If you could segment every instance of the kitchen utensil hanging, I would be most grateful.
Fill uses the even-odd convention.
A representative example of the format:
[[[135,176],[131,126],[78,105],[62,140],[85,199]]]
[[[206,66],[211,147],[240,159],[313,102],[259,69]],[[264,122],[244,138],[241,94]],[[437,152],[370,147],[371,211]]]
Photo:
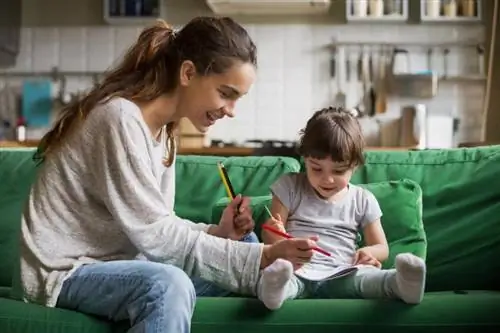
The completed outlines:
[[[336,62],[335,60],[336,66],[336,75],[337,91],[334,104],[337,106],[345,107],[346,103],[346,95],[343,89],[343,84],[344,78],[341,74],[342,69],[345,69],[343,65],[344,65],[344,61],[345,55],[343,52],[338,52],[340,51],[344,51],[344,49],[343,48],[339,49],[338,47],[336,54]]]

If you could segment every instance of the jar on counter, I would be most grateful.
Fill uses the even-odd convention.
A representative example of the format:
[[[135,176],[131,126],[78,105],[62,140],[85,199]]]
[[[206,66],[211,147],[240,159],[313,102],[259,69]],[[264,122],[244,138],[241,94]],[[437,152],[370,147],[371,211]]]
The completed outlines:
[[[382,17],[384,14],[384,1],[382,0],[369,0],[369,10],[370,16],[375,17]]]
[[[436,18],[440,16],[441,6],[441,0],[426,0],[426,9],[425,7],[427,17]]]
[[[456,17],[457,15],[457,4],[456,0],[445,0],[443,7],[444,16],[447,17]]]
[[[476,10],[476,1],[474,0],[461,0],[461,2],[460,4],[462,16],[469,17],[473,17],[477,14],[475,14]]]
[[[385,0],[384,3],[384,14],[389,15],[402,15],[402,0]]]
[[[368,13],[368,0],[356,0],[351,2],[353,7],[352,10],[353,16],[358,17],[366,17]]]

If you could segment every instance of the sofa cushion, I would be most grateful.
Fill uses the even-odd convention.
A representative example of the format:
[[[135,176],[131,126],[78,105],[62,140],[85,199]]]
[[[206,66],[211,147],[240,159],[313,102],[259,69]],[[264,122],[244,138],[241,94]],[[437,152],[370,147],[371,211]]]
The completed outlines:
[[[500,250],[500,146],[487,146],[489,147],[397,152],[369,151],[366,155],[366,164],[358,169],[352,179],[353,183],[361,184],[406,178],[417,182],[422,189],[423,217],[428,242],[427,263],[428,268],[427,291],[438,291],[468,289],[487,290],[500,290],[500,261],[498,257]]]
[[[227,158],[207,156],[179,156],[176,165],[176,197],[175,210],[179,216],[200,222],[211,223],[212,207],[219,199],[228,196],[221,181],[217,167],[217,162],[223,162],[227,170],[231,182],[235,191],[248,196],[259,196],[269,194],[269,185],[284,173],[297,171],[301,167],[296,159],[284,157],[233,157]]]
[[[473,291],[466,294],[459,294],[451,292],[429,293],[425,295],[422,303],[416,306],[411,306],[395,300],[338,299],[332,300],[298,300],[286,301],[279,311],[267,311],[259,301],[240,298],[200,298],[197,302],[193,320],[192,333],[234,332],[243,333],[302,333],[323,333],[327,332],[344,333],[364,333],[368,331],[374,333],[426,332],[443,333],[471,332],[475,331],[497,333],[500,323],[500,318],[497,313],[500,300],[500,292],[489,292]]]
[[[116,332],[116,325],[112,325],[107,321],[80,313],[63,309],[51,308],[35,304],[30,304],[15,300],[3,298],[0,298],[0,332],[19,333],[43,333],[47,332],[54,333],[107,333]]]
[[[422,193],[418,184],[410,180],[403,179],[399,181],[393,181],[368,184],[361,185],[372,192],[377,199],[381,207],[383,214],[381,221],[385,231],[390,247],[390,253],[389,258],[383,264],[383,268],[393,267],[395,257],[398,253],[409,252],[425,259],[426,255],[426,237],[422,221]],[[261,225],[268,219],[268,215],[264,207],[265,204],[270,208],[272,199],[270,195],[251,198],[251,207],[256,225],[255,231],[260,238],[261,232]],[[228,198],[222,198],[214,205],[213,212],[213,220],[219,220],[222,212],[229,202]],[[360,236],[360,247],[364,239]]]
[[[411,180],[403,179],[398,181],[392,181],[364,184],[360,185],[374,194],[378,201],[383,213],[381,220],[390,248],[389,258],[383,264],[383,268],[393,267],[395,258],[398,253],[409,252],[425,259],[427,247],[426,236],[422,220],[422,192],[420,186]],[[363,237],[361,236],[359,245],[363,247]]]
[[[339,333],[364,333],[368,330],[374,333],[427,332],[431,328],[432,333],[450,333],[479,331],[483,333],[497,333],[500,323],[498,308],[500,301],[500,292],[466,291],[459,293],[449,292],[427,293],[420,305],[410,306],[394,300],[334,299],[336,300],[300,300],[286,301],[281,309],[273,312],[266,310],[259,300],[245,298],[198,298],[192,322],[192,333],[234,332],[245,333],[299,333],[305,331],[312,333],[334,332]],[[127,322],[112,324],[97,318],[72,311],[51,308],[0,298],[0,332],[19,333],[82,333],[87,332],[98,333],[102,332],[125,333],[129,326]]]

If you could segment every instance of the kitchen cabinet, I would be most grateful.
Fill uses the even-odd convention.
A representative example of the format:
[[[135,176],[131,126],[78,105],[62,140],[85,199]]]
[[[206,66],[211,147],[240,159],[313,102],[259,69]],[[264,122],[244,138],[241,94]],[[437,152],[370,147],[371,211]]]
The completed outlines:
[[[7,68],[15,65],[16,60],[20,47],[20,37],[21,15],[21,1],[6,1],[2,6],[0,13],[0,68]]]
[[[103,6],[104,20],[110,24],[149,24],[153,21],[163,16],[164,2],[163,0],[103,0]]]
[[[409,12],[409,0],[346,0],[346,16],[347,22],[364,22],[368,23],[383,22],[387,23],[392,22],[405,22],[408,20]]]
[[[424,22],[460,23],[471,22],[482,22],[482,0],[420,0],[420,9],[421,21]]]

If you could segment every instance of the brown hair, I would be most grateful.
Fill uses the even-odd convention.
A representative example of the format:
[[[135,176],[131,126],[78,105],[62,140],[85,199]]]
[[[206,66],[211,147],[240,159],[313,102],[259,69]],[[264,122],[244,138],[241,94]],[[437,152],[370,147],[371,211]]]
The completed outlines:
[[[181,64],[186,60],[192,61],[199,75],[219,74],[225,72],[237,61],[251,63],[256,67],[256,47],[244,28],[229,17],[198,17],[193,19],[179,31],[175,32],[165,21],[159,20],[152,26],[145,28],[119,64],[105,75],[101,83],[95,86],[85,97],[70,104],[63,109],[60,117],[54,126],[42,139],[35,155],[35,159],[43,161],[45,157],[57,150],[63,140],[71,133],[73,128],[87,117],[90,112],[100,103],[104,103],[114,97],[123,97],[137,103],[150,101],[174,90],[178,84],[178,75]],[[177,126],[176,122],[166,124],[168,154],[163,161],[166,166],[172,165],[175,152],[175,138],[174,131]]]
[[[342,108],[329,107],[317,111],[308,121],[305,128],[301,130],[301,137],[298,149],[301,156],[320,159],[331,158],[332,161],[346,163],[351,167],[358,166],[364,164],[364,156],[363,152],[365,143],[359,123],[352,113]]]

